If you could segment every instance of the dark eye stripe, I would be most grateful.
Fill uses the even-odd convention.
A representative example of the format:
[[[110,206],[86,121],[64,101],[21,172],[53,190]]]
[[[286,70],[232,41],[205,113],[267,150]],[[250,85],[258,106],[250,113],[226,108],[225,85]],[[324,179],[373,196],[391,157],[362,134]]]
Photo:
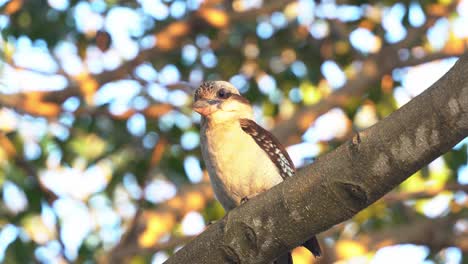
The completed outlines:
[[[218,98],[225,99],[229,98],[231,95],[231,93],[223,89],[222,89],[218,91],[217,96]]]

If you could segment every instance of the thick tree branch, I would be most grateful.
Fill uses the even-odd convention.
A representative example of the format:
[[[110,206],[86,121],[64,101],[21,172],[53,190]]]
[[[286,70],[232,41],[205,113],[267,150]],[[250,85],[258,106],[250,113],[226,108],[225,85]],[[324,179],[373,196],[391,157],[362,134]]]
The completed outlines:
[[[313,234],[317,234],[351,217],[380,198],[419,169],[450,149],[468,135],[468,55],[464,55],[447,74],[424,92],[383,120],[358,135],[332,152],[320,158],[311,165],[299,171],[297,176],[289,179],[268,191],[259,195],[240,207],[233,210],[217,223],[213,225],[169,259],[166,263],[267,263],[284,252],[299,245]]]

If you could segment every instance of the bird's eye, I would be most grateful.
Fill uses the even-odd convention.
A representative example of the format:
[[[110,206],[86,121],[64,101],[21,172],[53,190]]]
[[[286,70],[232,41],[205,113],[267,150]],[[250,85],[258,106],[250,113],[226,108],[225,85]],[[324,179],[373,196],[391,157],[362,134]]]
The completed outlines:
[[[225,99],[229,97],[230,95],[230,93],[223,89],[222,89],[218,91],[217,96],[217,97],[221,99]]]

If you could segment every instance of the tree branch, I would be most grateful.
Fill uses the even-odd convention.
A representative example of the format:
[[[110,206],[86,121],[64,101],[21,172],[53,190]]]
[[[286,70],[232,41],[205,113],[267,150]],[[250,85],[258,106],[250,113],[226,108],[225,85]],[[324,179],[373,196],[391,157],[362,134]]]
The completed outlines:
[[[408,222],[394,226],[376,230],[366,233],[351,237],[340,237],[334,244],[323,245],[324,253],[324,257],[327,261],[321,263],[333,263],[341,261],[345,261],[356,256],[361,256],[369,252],[374,252],[384,247],[401,244],[410,244],[421,245],[429,247],[434,254],[445,248],[450,247],[459,247],[465,254],[467,251],[468,233],[460,230],[456,230],[455,226],[458,221],[463,221],[467,217],[466,212],[463,213],[455,214],[434,219],[424,218],[420,216],[416,217]]]
[[[429,246],[436,252],[446,247],[455,246],[466,252],[467,248],[467,245],[462,243],[468,241],[468,234],[464,233],[455,232],[454,227],[457,221],[467,216],[458,216],[452,215],[436,219],[420,219],[403,225],[399,225],[394,228],[391,228],[359,236],[355,239],[368,247],[367,248],[374,250],[391,245],[408,243]]]
[[[458,142],[468,136],[468,55],[464,55],[447,74],[424,92],[386,118],[330,153],[320,158],[311,165],[299,171],[297,176],[289,179],[228,213],[222,220],[213,225],[170,258],[166,263],[265,263],[274,259],[282,253],[299,245],[311,236],[327,229],[351,217],[380,198],[423,166],[449,150]]]
[[[423,191],[411,192],[407,192],[389,193],[382,198],[386,203],[394,203],[408,200],[421,199],[432,198],[437,195],[443,192],[448,191],[453,191],[451,192],[460,191],[468,193],[468,185],[462,184],[458,184],[452,183],[440,188],[431,188]]]

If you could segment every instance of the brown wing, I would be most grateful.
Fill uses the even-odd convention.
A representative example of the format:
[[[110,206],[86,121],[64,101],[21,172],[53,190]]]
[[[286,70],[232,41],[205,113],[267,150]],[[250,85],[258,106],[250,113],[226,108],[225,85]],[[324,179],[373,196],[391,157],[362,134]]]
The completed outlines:
[[[293,163],[286,150],[276,138],[269,132],[253,121],[249,119],[240,119],[240,124],[242,129],[253,138],[258,145],[267,153],[270,159],[275,165],[280,173],[281,177],[284,179],[295,175],[295,168]]]

